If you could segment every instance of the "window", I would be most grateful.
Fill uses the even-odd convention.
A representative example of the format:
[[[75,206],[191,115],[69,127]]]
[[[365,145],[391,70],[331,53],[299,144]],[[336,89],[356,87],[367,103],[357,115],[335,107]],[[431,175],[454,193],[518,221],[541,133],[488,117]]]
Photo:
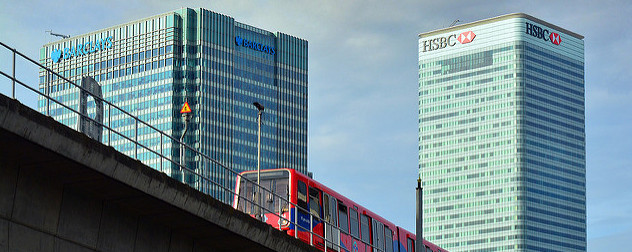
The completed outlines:
[[[350,231],[351,235],[355,237],[359,237],[359,229],[358,214],[356,210],[352,209],[350,209],[350,217],[349,215],[350,223]]]
[[[428,252],[433,252],[430,247],[426,246],[425,247],[425,251]]]
[[[321,213],[320,215],[321,209],[320,197],[321,193],[320,190],[310,187],[309,190],[309,199],[310,213],[314,216],[320,218],[321,218]],[[318,220],[313,220],[316,221]]]
[[[385,227],[385,252],[393,252],[393,232],[387,227]]]
[[[338,206],[339,226],[341,230],[345,233],[349,233],[348,217],[347,212],[347,207],[340,203]]]
[[[302,181],[298,180],[298,186],[297,202],[299,207],[305,209],[305,210],[308,209],[307,200],[307,185]]]
[[[361,229],[361,238],[363,242],[367,244],[371,244],[370,241],[370,237],[369,218],[365,215],[361,215],[360,219]]]
[[[415,251],[414,248],[414,240],[410,239],[412,238],[407,238],[407,247],[409,252],[413,252]]]

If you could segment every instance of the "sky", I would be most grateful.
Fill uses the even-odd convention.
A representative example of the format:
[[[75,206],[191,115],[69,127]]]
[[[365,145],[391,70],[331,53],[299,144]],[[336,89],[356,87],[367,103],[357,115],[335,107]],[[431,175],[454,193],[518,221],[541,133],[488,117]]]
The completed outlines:
[[[308,169],[314,173],[314,178],[404,228],[414,231],[415,211],[414,199],[418,165],[418,104],[418,34],[446,27],[458,19],[461,24],[511,13],[523,12],[585,36],[585,52],[588,251],[625,251],[632,235],[632,87],[632,36],[629,31],[632,2],[626,1],[397,1],[236,1],[145,1],[119,0],[97,1],[0,0],[0,41],[37,60],[41,45],[58,40],[46,34],[46,30],[69,35],[77,35],[185,7],[202,7],[233,17],[237,21],[272,31],[278,31],[309,40]],[[24,67],[16,71],[34,86],[37,82],[37,70]],[[0,52],[0,69],[5,72],[10,64],[10,57],[3,48]],[[7,94],[7,80],[0,80],[0,92]],[[34,98],[25,98],[24,104],[34,106]]]

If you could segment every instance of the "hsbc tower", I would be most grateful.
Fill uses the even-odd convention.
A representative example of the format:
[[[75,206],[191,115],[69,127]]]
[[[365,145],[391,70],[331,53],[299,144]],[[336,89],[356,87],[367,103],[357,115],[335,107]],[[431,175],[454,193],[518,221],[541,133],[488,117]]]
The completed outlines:
[[[423,212],[424,238],[450,251],[586,251],[586,188],[584,46],[583,36],[528,15],[516,13],[419,34],[419,175],[423,181],[424,193]]]

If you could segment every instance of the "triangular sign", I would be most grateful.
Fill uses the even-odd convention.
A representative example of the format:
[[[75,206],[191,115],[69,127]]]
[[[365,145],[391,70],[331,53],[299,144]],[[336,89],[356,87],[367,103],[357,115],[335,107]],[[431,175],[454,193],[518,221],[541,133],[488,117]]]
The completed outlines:
[[[182,108],[180,112],[182,114],[186,113],[190,113],[192,112],[190,107],[188,103],[189,102],[185,102],[185,103]]]

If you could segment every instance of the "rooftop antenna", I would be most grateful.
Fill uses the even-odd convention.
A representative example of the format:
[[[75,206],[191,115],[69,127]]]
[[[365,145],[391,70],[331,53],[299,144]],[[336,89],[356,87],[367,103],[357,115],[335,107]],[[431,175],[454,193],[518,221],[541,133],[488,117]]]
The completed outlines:
[[[61,34],[53,33],[52,30],[47,30],[46,32],[53,36],[62,37],[60,38],[66,39],[71,37],[69,35],[65,35]]]
[[[448,26],[451,27],[455,25],[460,22],[462,22],[458,19],[455,20]]]

